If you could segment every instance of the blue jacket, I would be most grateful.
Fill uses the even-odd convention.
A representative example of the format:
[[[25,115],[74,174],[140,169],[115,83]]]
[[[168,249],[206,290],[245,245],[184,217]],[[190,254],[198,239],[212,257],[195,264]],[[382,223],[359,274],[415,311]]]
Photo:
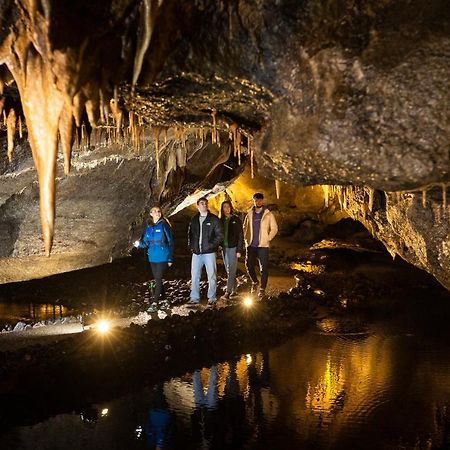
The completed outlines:
[[[139,248],[147,248],[147,254],[149,262],[157,263],[160,262],[173,262],[173,253],[174,241],[171,227],[166,220],[162,219],[155,224],[147,226],[144,230],[142,237],[139,242]]]

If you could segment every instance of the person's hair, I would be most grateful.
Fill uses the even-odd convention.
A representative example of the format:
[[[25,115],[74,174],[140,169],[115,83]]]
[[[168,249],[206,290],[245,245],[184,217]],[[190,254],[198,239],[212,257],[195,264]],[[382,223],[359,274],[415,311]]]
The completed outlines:
[[[156,204],[151,207],[149,211],[149,217],[150,215],[149,221],[153,222],[153,218],[151,217],[150,212],[154,209],[159,209],[159,210],[161,213],[161,217],[160,221],[162,219],[169,223],[165,216],[164,215],[162,208],[161,209],[160,205]]]
[[[257,192],[253,194],[253,199],[264,199],[264,197],[263,193],[259,192]]]
[[[202,197],[198,199],[196,203],[197,205],[201,202],[199,201],[204,201],[208,202],[208,199],[206,197]]]
[[[226,200],[222,202],[220,212],[220,216],[221,218],[225,216],[223,209],[224,205],[227,204],[230,206],[230,213],[231,215],[234,214],[234,209],[232,204],[231,201],[227,200]]]

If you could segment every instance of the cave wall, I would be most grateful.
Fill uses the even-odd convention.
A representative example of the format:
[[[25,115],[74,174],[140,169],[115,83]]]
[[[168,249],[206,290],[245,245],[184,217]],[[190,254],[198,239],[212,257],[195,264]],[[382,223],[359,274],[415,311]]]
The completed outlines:
[[[4,123],[0,125],[1,153],[9,155],[11,163],[1,156],[1,226],[4,232],[0,243],[3,267],[15,266],[14,259],[25,257],[42,258],[42,246],[55,262],[33,262],[38,277],[53,269],[40,270],[38,265],[56,267],[56,258],[82,250],[87,266],[125,254],[131,229],[141,222],[150,201],[161,201],[171,211],[197,189],[211,190],[218,181],[222,189],[247,164],[269,179],[294,185],[351,185],[384,192],[401,191],[417,197],[424,188],[449,181],[450,91],[450,9],[446,0],[327,1],[211,0],[178,1],[132,0],[62,2],[55,0],[32,2],[5,0],[0,5],[0,103],[5,109]],[[388,201],[388,214],[368,220],[355,213],[359,207],[343,208],[368,226],[383,229],[377,235],[391,251],[436,275],[445,284],[447,236],[445,221],[438,219],[430,202],[420,211],[401,201],[394,209]],[[107,144],[85,154],[89,164],[69,175],[84,126],[120,138],[128,156],[115,164],[116,145]],[[165,158],[140,159],[133,153],[142,133],[152,135],[148,156],[164,146]],[[18,133],[20,118],[30,147],[20,140],[11,146],[11,136]],[[402,218],[413,225],[398,232],[396,223]],[[76,211],[98,211],[89,222]],[[232,175],[221,166],[232,156]],[[423,257],[424,248],[435,248],[434,256]],[[172,135],[168,145],[162,134],[170,127]],[[186,141],[191,165],[185,167]],[[66,225],[78,239],[65,235]],[[293,203],[306,204],[306,196]],[[42,238],[38,232],[38,207]]]

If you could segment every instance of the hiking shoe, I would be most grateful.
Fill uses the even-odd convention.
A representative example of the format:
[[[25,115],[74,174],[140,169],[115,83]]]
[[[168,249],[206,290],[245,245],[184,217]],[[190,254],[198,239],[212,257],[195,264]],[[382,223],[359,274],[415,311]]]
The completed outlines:
[[[211,298],[213,299],[208,299],[208,305],[212,306],[213,305],[216,303],[216,298]]]
[[[265,289],[261,288],[260,288],[258,292],[258,296],[261,300],[264,296],[265,297],[266,294]]]
[[[187,303],[188,306],[198,306],[199,304],[199,300],[197,299],[190,299]]]
[[[258,283],[252,283],[250,291],[250,293],[255,293],[257,291],[258,287]]]
[[[221,299],[224,300],[229,300],[231,295],[230,294],[229,292],[225,292],[227,293],[223,293],[225,294],[221,296]]]
[[[239,297],[239,295],[235,290],[233,293],[232,291],[229,295],[229,298],[232,299]]]

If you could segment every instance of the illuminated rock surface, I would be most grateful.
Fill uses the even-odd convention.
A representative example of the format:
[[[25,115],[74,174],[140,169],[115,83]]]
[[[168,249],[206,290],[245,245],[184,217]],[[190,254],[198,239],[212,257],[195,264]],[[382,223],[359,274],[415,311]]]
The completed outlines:
[[[252,166],[264,176],[299,186],[307,184],[364,186],[381,191],[421,190],[424,185],[449,182],[450,86],[450,11],[445,1],[389,1],[358,4],[333,2],[240,2],[130,0],[75,2],[6,0],[0,4],[0,58],[5,122],[2,129],[1,222],[2,227],[0,280],[24,279],[101,263],[126,253],[135,228],[141,227],[149,203],[160,200],[169,211],[174,209],[183,197],[201,187],[209,188],[234,178],[239,162]],[[432,193],[421,210],[418,197],[413,208],[402,200],[383,215],[372,215],[369,220],[356,213],[357,207],[350,200],[341,206],[369,227],[391,251],[432,273],[448,288],[448,238],[446,221],[437,219],[439,205],[442,219],[447,216],[446,189]],[[365,195],[363,211],[373,210],[373,193]],[[34,161],[33,165],[23,139],[29,138]],[[219,165],[228,161],[233,152],[231,171]],[[25,121],[24,138],[16,138]],[[57,161],[57,138],[62,156]],[[72,171],[69,175],[71,151],[73,141]],[[13,133],[17,144],[11,154]],[[37,223],[39,201],[41,232]],[[165,133],[171,126],[167,143]],[[100,145],[108,137],[108,146]]]

